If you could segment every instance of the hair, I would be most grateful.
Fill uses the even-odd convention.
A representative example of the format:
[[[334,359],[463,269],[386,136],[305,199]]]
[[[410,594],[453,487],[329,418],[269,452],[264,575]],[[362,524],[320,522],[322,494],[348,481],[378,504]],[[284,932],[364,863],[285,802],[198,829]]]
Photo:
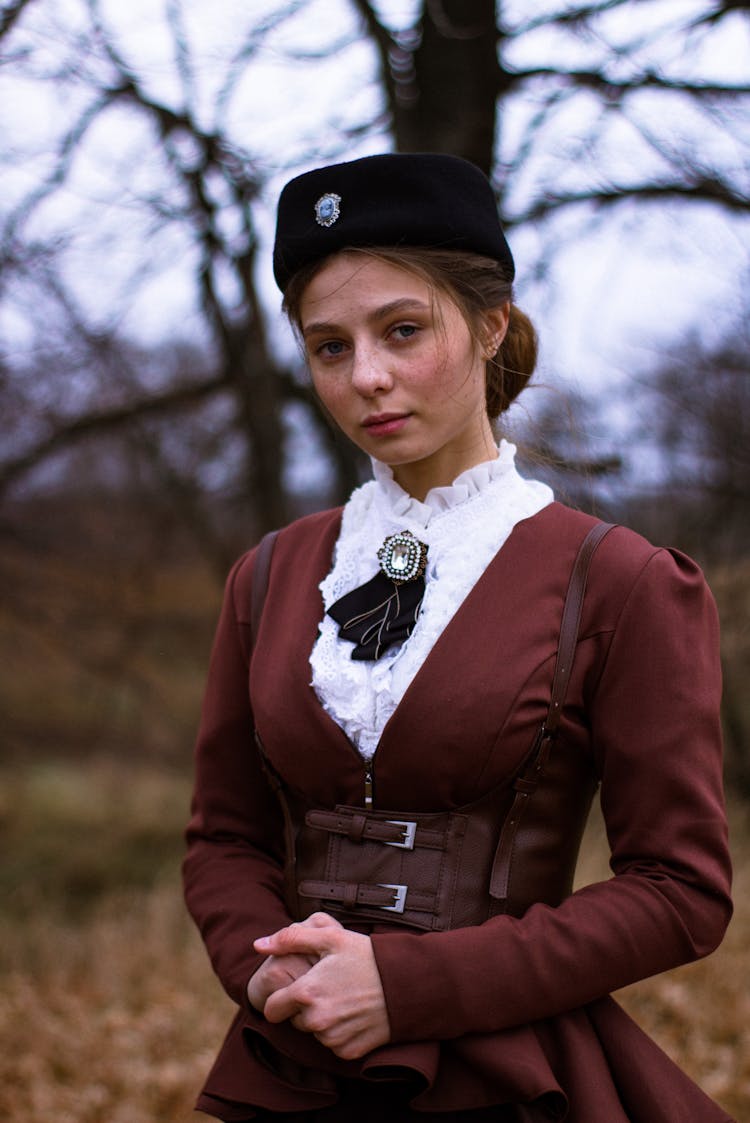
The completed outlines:
[[[363,254],[411,272],[447,295],[459,309],[477,344],[484,350],[487,344],[484,315],[510,301],[510,319],[505,337],[496,353],[486,359],[486,405],[488,417],[493,421],[505,412],[526,386],[535,369],[538,352],[538,338],[533,323],[513,302],[512,282],[506,277],[501,263],[494,259],[468,252],[417,247],[401,248],[367,247],[341,251]],[[305,266],[293,275],[285,289],[282,308],[296,331],[300,330],[300,306],[305,289],[329,258],[323,258]]]

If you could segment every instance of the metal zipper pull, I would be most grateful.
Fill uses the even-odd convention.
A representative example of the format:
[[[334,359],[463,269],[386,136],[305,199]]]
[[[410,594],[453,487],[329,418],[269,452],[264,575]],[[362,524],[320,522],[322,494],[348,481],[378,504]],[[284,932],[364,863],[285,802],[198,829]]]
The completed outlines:
[[[371,769],[367,768],[365,772],[365,806],[369,808],[373,806],[373,779]]]

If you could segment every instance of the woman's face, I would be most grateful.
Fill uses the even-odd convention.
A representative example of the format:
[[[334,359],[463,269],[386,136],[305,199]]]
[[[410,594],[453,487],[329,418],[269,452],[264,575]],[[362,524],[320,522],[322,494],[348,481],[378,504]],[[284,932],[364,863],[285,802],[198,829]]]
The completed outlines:
[[[327,410],[346,435],[366,453],[389,465],[401,486],[420,499],[432,487],[450,484],[460,472],[498,454],[485,407],[485,358],[456,304],[446,295],[407,270],[361,254],[342,252],[331,259],[315,276],[304,291],[300,306],[300,324],[315,389]],[[508,305],[487,314],[482,334],[499,344],[507,329]]]

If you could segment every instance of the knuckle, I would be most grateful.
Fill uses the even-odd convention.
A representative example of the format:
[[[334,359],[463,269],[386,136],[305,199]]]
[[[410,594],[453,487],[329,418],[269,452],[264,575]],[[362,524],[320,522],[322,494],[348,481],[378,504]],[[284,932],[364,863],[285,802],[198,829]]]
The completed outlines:
[[[330,1037],[328,1019],[323,1016],[320,1012],[308,1012],[305,1016],[305,1027],[307,1031],[318,1037],[324,1045],[328,1043],[326,1039]]]
[[[343,1060],[356,1060],[364,1055],[364,1051],[355,1043],[348,1040],[332,1046],[332,1050],[336,1056]]]
[[[316,992],[315,988],[306,975],[299,978],[293,983],[295,1000],[301,1005],[308,1006],[312,1005],[315,1001],[316,997]]]
[[[300,943],[305,937],[305,932],[301,925],[295,923],[284,930],[281,939],[282,954],[296,953]]]

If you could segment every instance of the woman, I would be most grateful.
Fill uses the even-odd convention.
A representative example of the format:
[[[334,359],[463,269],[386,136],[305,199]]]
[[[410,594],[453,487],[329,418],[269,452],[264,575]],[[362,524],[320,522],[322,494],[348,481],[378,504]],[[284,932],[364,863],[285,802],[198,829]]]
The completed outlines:
[[[555,1119],[584,1123],[713,1123],[729,1117],[680,1072],[608,996],[610,991],[712,951],[730,916],[728,859],[721,787],[717,629],[713,603],[698,568],[688,559],[558,504],[546,486],[517,475],[511,445],[495,442],[492,423],[526,385],[536,358],[535,330],[512,302],[513,263],[487,179],[462,159],[437,155],[392,155],[367,158],[303,174],[285,187],[279,206],[274,269],[321,403],[344,433],[372,457],[375,479],[353,493],[346,507],[305,518],[280,531],[269,564],[257,549],[238,561],[229,579],[213,654],[197,751],[197,777],[185,871],[186,897],[220,979],[239,1009],[198,1105],[223,1120],[313,1121],[438,1119],[463,1123]],[[571,871],[591,793],[599,781],[615,877],[571,894]]]

